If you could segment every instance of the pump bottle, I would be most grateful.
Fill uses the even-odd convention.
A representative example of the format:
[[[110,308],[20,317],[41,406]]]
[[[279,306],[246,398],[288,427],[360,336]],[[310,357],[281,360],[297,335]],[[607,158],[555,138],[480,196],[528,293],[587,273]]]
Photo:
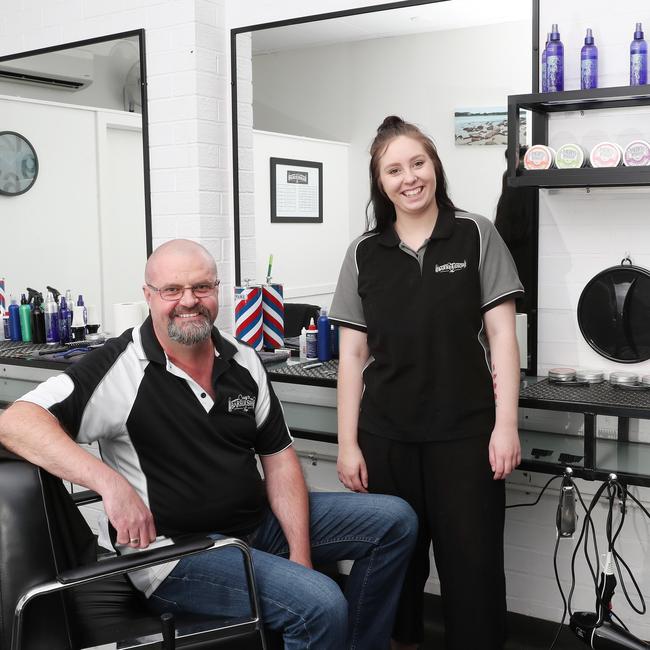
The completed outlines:
[[[642,29],[642,23],[638,22],[634,34],[634,39],[631,43],[630,48],[630,85],[634,86],[647,84],[647,61],[648,57],[647,48],[647,44],[644,38],[644,33]]]
[[[564,76],[563,72],[564,64],[564,50],[557,24],[553,24],[547,49],[546,65],[548,84],[548,92],[558,92],[564,90]]]
[[[598,49],[594,43],[594,39],[591,28],[587,28],[584,44],[581,50],[581,69],[580,73],[581,81],[581,89],[589,89],[598,87]]]
[[[31,308],[24,293],[21,296],[21,303],[19,309],[19,314],[21,329],[22,340],[25,342],[31,342],[32,338],[31,321]]]

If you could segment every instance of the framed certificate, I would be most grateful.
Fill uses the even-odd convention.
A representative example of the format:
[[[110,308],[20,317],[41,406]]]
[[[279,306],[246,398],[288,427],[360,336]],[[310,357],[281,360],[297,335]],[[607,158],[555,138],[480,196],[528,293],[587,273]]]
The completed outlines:
[[[322,177],[323,165],[319,162],[305,161],[270,157],[270,166],[271,223],[323,223],[323,207],[322,203],[323,183]]]

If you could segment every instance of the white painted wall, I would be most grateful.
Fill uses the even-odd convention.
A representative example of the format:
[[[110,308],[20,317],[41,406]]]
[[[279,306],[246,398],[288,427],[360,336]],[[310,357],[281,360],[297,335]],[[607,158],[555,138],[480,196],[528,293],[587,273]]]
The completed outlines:
[[[35,183],[27,193],[14,197],[0,196],[0,205],[6,221],[7,244],[3,249],[0,274],[6,278],[6,290],[17,298],[30,286],[46,294],[46,284],[63,291],[71,289],[75,298],[83,293],[86,304],[98,306],[103,330],[112,332],[112,303],[139,299],[142,266],[146,258],[142,156],[141,116],[137,114],[92,109],[85,107],[0,96],[3,129],[16,131],[26,136],[35,148],[39,161],[39,172]]]
[[[257,265],[255,281],[265,281],[269,256],[273,254],[273,281],[283,283],[285,300],[314,304],[329,308],[340,266],[349,243],[344,235],[348,231],[349,217],[348,205],[349,171],[348,161],[349,149],[348,144],[258,131],[253,131],[255,179],[256,249]],[[272,157],[321,162],[323,166],[323,223],[270,223],[270,182],[269,159]]]
[[[396,114],[421,126],[434,139],[445,168],[451,197],[459,207],[493,218],[501,187],[501,178],[505,165],[503,145],[477,146],[458,146],[454,139],[454,111],[462,107],[506,106],[508,94],[528,92],[530,88],[530,35],[529,20],[494,25],[356,42],[255,56],[253,60],[254,128],[350,142],[350,240],[363,232],[365,208],[369,194],[368,173],[368,150],[376,129],[386,115]],[[521,53],[521,57],[512,57],[512,51]],[[498,43],[509,45],[505,47],[494,47]]]

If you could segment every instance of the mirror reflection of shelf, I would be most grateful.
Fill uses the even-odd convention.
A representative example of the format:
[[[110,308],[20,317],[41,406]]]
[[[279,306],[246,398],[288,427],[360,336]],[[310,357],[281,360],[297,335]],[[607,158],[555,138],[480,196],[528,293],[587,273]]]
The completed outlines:
[[[650,85],[633,87],[629,86],[558,92],[514,95],[508,97],[508,141],[513,144],[508,150],[508,184],[512,187],[577,187],[650,185],[650,166],[598,168],[527,170],[519,168],[519,132],[520,110],[533,111],[532,144],[548,144],[548,115],[560,112],[583,111],[650,106]]]

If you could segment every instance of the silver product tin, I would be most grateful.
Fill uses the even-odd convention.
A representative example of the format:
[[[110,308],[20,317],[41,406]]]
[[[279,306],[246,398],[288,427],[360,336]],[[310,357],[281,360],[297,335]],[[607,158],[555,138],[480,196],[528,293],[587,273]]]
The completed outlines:
[[[640,378],[635,373],[623,371],[618,372],[614,372],[609,374],[609,380],[611,384],[636,384]]]
[[[604,380],[604,373],[602,370],[590,369],[580,369],[576,371],[576,380],[579,382],[584,382],[592,384],[602,383]]]
[[[568,382],[575,381],[576,377],[576,370],[572,368],[553,368],[548,371],[548,378],[553,381],[558,382]]]

